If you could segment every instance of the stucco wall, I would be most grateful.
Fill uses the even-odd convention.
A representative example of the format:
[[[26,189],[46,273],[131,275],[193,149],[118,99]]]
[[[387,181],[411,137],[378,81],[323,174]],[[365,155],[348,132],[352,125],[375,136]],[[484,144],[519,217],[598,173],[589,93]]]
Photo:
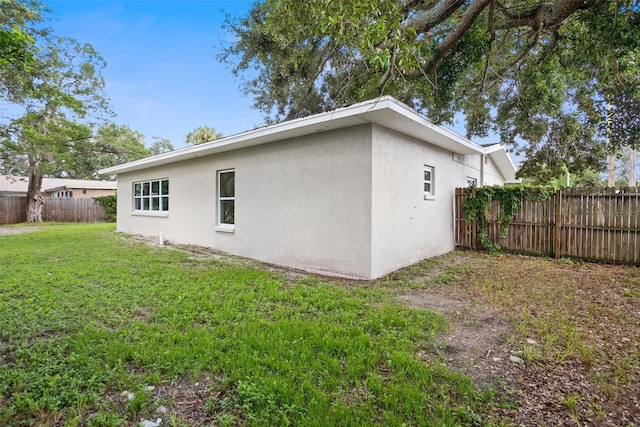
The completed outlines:
[[[487,155],[486,157],[484,171],[485,176],[484,181],[484,186],[495,185],[503,185],[505,181],[502,175],[495,164],[491,158]]]
[[[453,228],[453,197],[455,188],[466,186],[468,177],[481,182],[482,156],[461,156],[376,125],[365,125],[306,136],[119,175],[118,180],[118,230],[152,236],[162,232],[165,239],[175,243],[197,244],[272,263],[326,274],[368,279],[375,278],[425,258],[443,254],[454,249]],[[133,214],[132,182],[165,178],[170,181],[170,207],[168,215],[161,216]],[[233,233],[216,231],[217,205],[216,183],[218,170],[235,169],[235,225]],[[425,164],[434,167],[435,199],[424,200],[423,173]],[[501,183],[494,165],[490,161],[484,165],[486,183]]]
[[[426,258],[435,256],[451,251],[455,247],[453,233],[453,200],[455,187],[465,187],[467,177],[476,178],[480,183],[480,155],[462,157],[387,129],[374,126],[373,137],[372,204],[373,208],[372,229],[372,277],[378,277],[402,267]],[[424,165],[433,166],[435,198],[425,200],[423,185]]]
[[[334,131],[278,142],[141,171],[118,175],[118,230],[152,236],[162,233],[171,242],[205,245],[227,252],[277,264],[329,274],[365,278],[371,276],[371,125]],[[170,183],[170,205],[168,217],[132,214],[132,184],[136,181],[168,178]],[[236,192],[234,233],[216,232],[216,188],[217,170],[235,168]]]

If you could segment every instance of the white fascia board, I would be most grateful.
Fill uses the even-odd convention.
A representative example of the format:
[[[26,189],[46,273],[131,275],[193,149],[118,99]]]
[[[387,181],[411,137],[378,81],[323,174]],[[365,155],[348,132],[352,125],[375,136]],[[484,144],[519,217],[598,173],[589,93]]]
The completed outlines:
[[[516,176],[517,169],[511,157],[505,148],[505,147],[499,144],[495,144],[487,147],[485,147],[485,154],[489,156],[496,165],[507,183],[511,183],[522,182]]]
[[[159,166],[183,160],[191,159],[293,138],[368,123],[374,123],[411,136],[418,139],[460,154],[480,154],[484,152],[481,146],[448,129],[434,124],[429,119],[402,103],[389,96],[385,96],[327,112],[263,127],[198,145],[184,148],[128,163],[107,168],[97,171],[101,174],[111,175]]]
[[[400,132],[408,134],[431,144],[462,155],[482,154],[484,150],[482,146],[476,143],[448,128],[434,123],[427,117],[417,112],[409,106],[390,97],[384,97],[389,99],[389,103],[386,107],[401,115],[406,121],[395,128],[391,122],[387,126]]]
[[[56,191],[73,190],[117,190],[117,185],[115,181],[104,185],[100,185],[90,184],[86,185],[76,184],[61,185],[54,187],[47,188],[41,191],[48,192]]]

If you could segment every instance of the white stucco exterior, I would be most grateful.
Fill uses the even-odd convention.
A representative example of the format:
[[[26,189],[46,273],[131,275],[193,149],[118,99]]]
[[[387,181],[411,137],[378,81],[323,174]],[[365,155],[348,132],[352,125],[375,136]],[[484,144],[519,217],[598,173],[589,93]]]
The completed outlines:
[[[469,177],[486,184],[503,184],[516,170],[504,167],[504,153],[493,148],[491,152],[462,138],[451,143],[452,149],[446,149],[448,133],[435,145],[424,139],[415,124],[433,127],[421,116],[391,98],[383,98],[389,105],[372,104],[376,109],[358,109],[362,104],[341,110],[353,113],[329,117],[328,113],[282,126],[274,133],[272,127],[187,149],[104,170],[118,175],[118,231],[153,236],[161,234],[171,242],[209,246],[229,253],[318,273],[364,279],[376,278],[417,261],[453,250],[453,194],[456,187],[465,186]],[[134,182],[169,179],[169,209],[165,212],[142,212],[134,210],[133,195]],[[235,170],[235,225],[224,227],[218,224],[218,174],[222,170]],[[424,165],[432,166],[434,173],[434,195],[426,198],[423,188]],[[411,129],[405,133],[399,123]],[[502,162],[502,171],[495,161]],[[429,127],[424,134],[435,131]]]

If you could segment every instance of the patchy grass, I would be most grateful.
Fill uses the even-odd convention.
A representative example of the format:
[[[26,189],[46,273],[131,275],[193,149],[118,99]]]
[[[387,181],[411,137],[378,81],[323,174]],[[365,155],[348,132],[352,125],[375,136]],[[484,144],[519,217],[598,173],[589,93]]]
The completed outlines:
[[[555,425],[568,423],[578,425],[640,425],[640,271],[632,266],[587,263],[571,260],[488,253],[456,252],[409,267],[413,271],[421,271],[416,277],[430,279],[413,281],[407,269],[385,279],[385,287],[420,287],[468,302],[480,301],[487,307],[511,320],[513,327],[512,347],[526,361],[526,366],[510,373],[519,383],[517,391],[522,394],[520,409],[503,412],[510,420],[527,425]]]
[[[150,246],[113,232],[113,224],[49,226],[26,234],[0,236],[0,425],[87,425],[91,426],[136,425],[140,419],[163,419],[163,425],[483,425],[493,424],[487,415],[494,403],[492,391],[479,391],[469,378],[445,368],[439,360],[428,363],[418,357],[419,349],[431,347],[435,336],[448,326],[442,315],[431,311],[409,309],[395,299],[393,288],[381,286],[348,287],[311,276],[297,277],[294,285],[280,272],[212,260],[195,259],[185,252]]]
[[[609,265],[500,254],[457,252],[419,263],[372,283],[325,279],[226,257],[214,251],[185,247],[160,248],[113,232],[113,225],[49,225],[21,234],[0,235],[0,425],[136,425],[140,419],[163,419],[163,425],[497,425],[639,425],[640,417],[640,275],[635,267]],[[477,385],[454,368],[473,376],[478,382],[502,382],[510,397]],[[509,362],[510,353],[525,360],[523,365]],[[509,340],[493,335],[511,331]],[[476,377],[481,367],[490,376]]]

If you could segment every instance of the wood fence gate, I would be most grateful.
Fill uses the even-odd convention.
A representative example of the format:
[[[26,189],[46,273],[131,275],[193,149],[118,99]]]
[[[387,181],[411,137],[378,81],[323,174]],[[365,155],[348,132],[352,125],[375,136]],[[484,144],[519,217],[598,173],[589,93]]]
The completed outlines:
[[[497,201],[492,202],[486,227],[490,242],[499,244],[503,250],[561,257],[571,257],[608,262],[640,264],[640,188],[621,189],[603,188],[568,188],[560,190],[545,200],[539,201],[522,200],[522,209],[515,215],[504,237],[500,236],[500,225],[498,221],[500,207]],[[457,248],[479,249],[477,223],[468,224],[461,209],[466,197],[465,188],[458,188],[455,193],[455,239]]]

